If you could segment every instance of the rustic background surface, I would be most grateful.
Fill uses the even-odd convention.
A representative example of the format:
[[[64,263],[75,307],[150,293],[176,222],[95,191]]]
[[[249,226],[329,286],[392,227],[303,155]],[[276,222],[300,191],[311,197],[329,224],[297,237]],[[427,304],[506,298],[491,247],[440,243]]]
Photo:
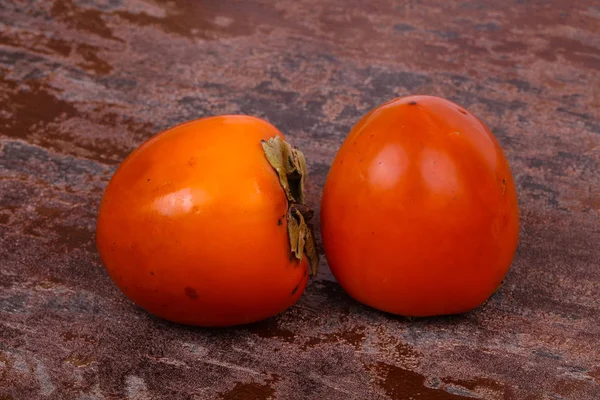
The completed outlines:
[[[149,0],[0,0],[0,399],[329,399],[600,399],[600,4],[597,0],[553,1],[515,0],[500,1],[286,0],[221,0],[160,2]],[[177,326],[153,318],[129,302],[111,282],[102,267],[94,243],[95,218],[101,194],[117,164],[139,143],[165,128],[189,119],[224,113],[248,113],[271,121],[308,155],[311,182],[310,202],[319,205],[319,194],[338,145],[361,115],[380,103],[399,95],[435,94],[455,100],[485,120],[503,145],[515,174],[523,217],[520,248],[504,286],[486,305],[467,315],[411,321],[374,311],[352,301],[334,281],[326,265],[296,306],[278,317],[244,328],[213,330]]]

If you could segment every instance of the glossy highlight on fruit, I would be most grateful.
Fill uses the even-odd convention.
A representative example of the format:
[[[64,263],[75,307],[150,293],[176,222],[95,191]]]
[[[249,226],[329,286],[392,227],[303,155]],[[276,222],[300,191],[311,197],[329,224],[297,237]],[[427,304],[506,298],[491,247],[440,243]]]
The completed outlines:
[[[321,226],[325,253],[332,272],[343,288],[355,299],[380,310],[404,316],[429,316],[467,312],[482,304],[499,286],[510,267],[518,243],[519,217],[516,191],[509,165],[495,137],[476,116],[451,101],[432,96],[412,96],[393,100],[374,109],[354,126],[335,158],[325,184],[321,208]]]
[[[247,116],[221,116],[201,119],[182,124],[155,136],[131,153],[115,172],[102,198],[97,225],[97,247],[109,275],[126,296],[151,313],[174,322],[203,326],[227,326],[249,323],[267,318],[283,311],[295,303],[304,291],[310,273],[316,273],[316,254],[311,233],[306,224],[310,212],[304,201],[305,161],[302,153],[288,145],[279,131],[266,121]]]

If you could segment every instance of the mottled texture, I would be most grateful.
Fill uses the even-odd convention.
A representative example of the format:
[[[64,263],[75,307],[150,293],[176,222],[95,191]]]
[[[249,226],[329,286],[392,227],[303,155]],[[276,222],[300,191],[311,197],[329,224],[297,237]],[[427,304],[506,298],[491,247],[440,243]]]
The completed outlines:
[[[418,1],[368,0],[219,0],[155,2],[151,0],[0,0],[0,399],[464,399],[600,399],[600,4],[597,0]],[[128,301],[109,280],[94,246],[95,218],[101,194],[117,164],[139,143],[165,128],[193,118],[224,113],[248,113],[270,120],[307,154],[310,177],[309,202],[317,206],[328,168],[341,141],[360,116],[380,103],[399,95],[435,94],[455,100],[485,120],[504,147],[516,179],[522,215],[521,247],[503,287],[483,306],[467,315],[417,320],[398,318],[366,308],[350,299],[334,281],[325,262],[297,305],[282,315],[248,327],[214,330],[178,326],[153,318]]]

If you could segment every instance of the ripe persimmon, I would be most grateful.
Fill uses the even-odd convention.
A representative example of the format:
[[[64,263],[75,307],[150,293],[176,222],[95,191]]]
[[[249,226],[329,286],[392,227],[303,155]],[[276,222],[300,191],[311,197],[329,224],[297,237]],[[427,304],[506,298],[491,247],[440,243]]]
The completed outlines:
[[[321,225],[325,253],[332,272],[342,287],[355,299],[380,310],[404,316],[428,316],[466,312],[482,304],[500,285],[511,264],[518,242],[519,220],[516,189],[507,159],[493,134],[476,116],[451,101],[432,96],[412,96],[393,100],[374,109],[354,126],[336,156],[327,178],[322,198]]]
[[[97,226],[97,245],[103,262],[111,278],[125,295],[150,313],[174,322],[202,326],[229,326],[262,320],[283,311],[295,303],[304,291],[310,273],[316,273],[317,258],[311,232],[306,223],[310,214],[304,200],[305,160],[301,152],[291,147],[277,129],[265,121],[247,116],[221,116],[201,119],[182,124],[157,135],[132,152],[119,167],[106,188],[100,207]]]

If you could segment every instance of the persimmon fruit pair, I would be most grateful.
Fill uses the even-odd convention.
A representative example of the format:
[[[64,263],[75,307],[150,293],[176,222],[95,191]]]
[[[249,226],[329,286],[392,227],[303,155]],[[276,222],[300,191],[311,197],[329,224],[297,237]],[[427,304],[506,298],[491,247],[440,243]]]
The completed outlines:
[[[102,198],[97,225],[97,247],[110,277],[126,296],[150,313],[178,323],[203,326],[228,326],[250,323],[278,314],[293,305],[304,291],[310,274],[317,274],[318,257],[310,224],[312,213],[305,201],[306,160],[301,152],[288,144],[277,128],[263,120],[249,116],[229,115],[193,120],[160,133],[133,151],[117,169]],[[519,217],[515,185],[506,157],[490,130],[473,114],[446,99],[429,96],[410,96],[390,101],[372,110],[353,127],[334,159],[323,190],[320,220],[324,251],[333,275],[352,298],[380,310],[404,316],[428,316],[462,313],[481,305],[498,288],[509,268],[518,245]]]

